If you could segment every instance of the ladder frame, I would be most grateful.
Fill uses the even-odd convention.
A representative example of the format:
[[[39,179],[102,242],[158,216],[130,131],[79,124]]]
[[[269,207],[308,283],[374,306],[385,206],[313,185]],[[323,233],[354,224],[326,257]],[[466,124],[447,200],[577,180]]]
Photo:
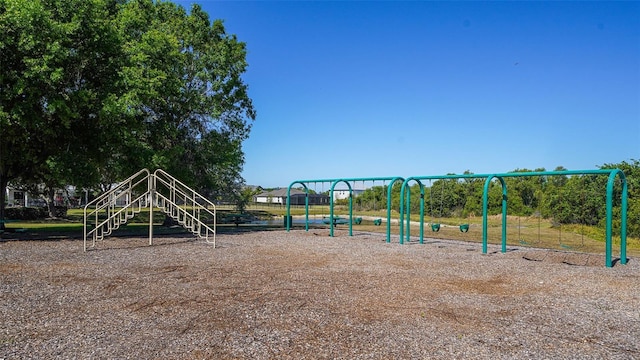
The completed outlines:
[[[84,218],[83,229],[84,251],[87,251],[88,239],[92,240],[91,247],[95,247],[96,242],[102,240],[143,210],[149,208],[149,245],[153,245],[153,211],[155,206],[172,218],[199,238],[204,238],[206,242],[215,246],[216,222],[216,209],[215,204],[163,170],[158,169],[152,174],[146,169],[142,169],[84,206]],[[212,222],[212,227],[206,223],[203,217]]]

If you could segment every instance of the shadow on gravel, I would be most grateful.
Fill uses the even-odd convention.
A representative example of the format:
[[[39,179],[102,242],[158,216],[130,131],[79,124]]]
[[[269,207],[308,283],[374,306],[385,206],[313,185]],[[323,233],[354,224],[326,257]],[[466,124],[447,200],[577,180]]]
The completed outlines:
[[[571,266],[602,266],[605,260],[604,256],[605,255],[573,252],[565,252],[549,250],[540,250],[536,251],[527,251],[522,257],[523,259],[528,261],[543,262],[563,264]]]

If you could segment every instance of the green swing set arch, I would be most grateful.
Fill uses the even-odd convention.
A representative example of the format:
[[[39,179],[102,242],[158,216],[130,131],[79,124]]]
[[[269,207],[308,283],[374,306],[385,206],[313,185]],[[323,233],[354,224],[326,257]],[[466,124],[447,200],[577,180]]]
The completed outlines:
[[[502,189],[502,217],[501,252],[505,253],[507,249],[507,214],[508,192],[507,185],[504,179],[510,177],[541,176],[594,175],[607,175],[606,198],[605,267],[612,267],[613,196],[615,180],[619,178],[621,183],[620,222],[620,264],[627,264],[626,247],[626,238],[628,198],[628,184],[623,171],[619,169],[599,169],[595,170],[575,170],[518,172],[483,174],[457,174],[430,176],[396,177],[346,178],[337,179],[295,180],[289,186],[287,192],[287,210],[285,220],[286,230],[290,231],[290,191],[292,186],[296,184],[302,184],[307,194],[306,207],[306,228],[308,232],[308,189],[305,183],[318,182],[331,182],[330,217],[333,218],[333,192],[336,184],[343,182],[347,183],[350,191],[349,214],[349,235],[352,236],[352,224],[353,220],[351,196],[352,192],[350,181],[357,181],[390,180],[387,198],[387,242],[390,243],[391,198],[393,184],[397,181],[402,181],[400,196],[399,242],[403,245],[405,237],[408,242],[410,238],[410,214],[411,190],[407,191],[408,184],[413,181],[418,182],[420,189],[420,243],[423,244],[424,232],[423,228],[424,218],[424,186],[420,180],[480,178],[485,178],[482,199],[482,253],[486,255],[488,248],[488,195],[491,182],[495,179],[500,182]],[[406,215],[406,236],[404,232],[404,219]],[[329,234],[333,237],[333,226]]]
[[[386,213],[387,217],[386,228],[386,242],[391,243],[391,209],[392,189],[394,184],[399,181],[404,182],[404,177],[393,176],[391,177],[372,177],[350,178],[322,179],[300,180],[296,180],[290,183],[287,190],[287,202],[285,220],[285,225],[286,231],[290,231],[291,226],[290,221],[290,196],[291,188],[297,184],[301,184],[305,189],[306,194],[305,207],[305,230],[309,231],[309,221],[308,216],[309,212],[308,203],[308,190],[305,184],[314,182],[331,183],[330,192],[330,222],[333,222],[334,216],[334,197],[333,195],[336,185],[342,182],[347,184],[349,191],[349,236],[352,236],[353,214],[352,200],[353,190],[349,182],[368,181],[389,181],[389,185],[387,185],[387,196]],[[330,236],[334,236],[334,231],[333,226],[330,226]]]
[[[424,185],[421,180],[442,180],[455,179],[488,178],[494,175],[492,174],[450,174],[448,175],[438,175],[418,176],[408,177],[404,182],[401,189],[400,198],[400,208],[405,210],[400,215],[400,226],[399,230],[400,236],[400,244],[404,243],[406,237],[406,242],[410,242],[410,235],[411,189],[409,185],[413,180],[419,185],[420,193],[420,233],[419,240],[420,244],[424,244]],[[461,224],[460,228],[462,232],[468,231],[468,224]],[[506,200],[506,187],[503,182],[503,196]],[[405,226],[403,225],[405,212],[406,214],[406,235],[404,230]],[[506,204],[503,204],[504,219],[506,217]],[[482,221],[486,223],[486,218]],[[406,205],[404,202],[406,198]]]
[[[582,175],[608,175],[606,190],[606,215],[605,238],[605,263],[606,267],[613,267],[612,255],[613,207],[613,191],[616,178],[620,179],[622,188],[621,193],[620,252],[620,264],[627,264],[626,247],[626,240],[628,197],[628,185],[624,172],[619,169],[597,169],[595,170],[577,170],[517,172],[494,174],[486,179],[483,194],[483,253],[487,254],[487,235],[488,231],[487,224],[488,192],[489,185],[492,179],[496,178],[500,180],[503,186],[503,202],[501,251],[506,253],[506,244],[507,240],[506,227],[507,191],[504,178],[511,177],[540,176],[559,176]]]

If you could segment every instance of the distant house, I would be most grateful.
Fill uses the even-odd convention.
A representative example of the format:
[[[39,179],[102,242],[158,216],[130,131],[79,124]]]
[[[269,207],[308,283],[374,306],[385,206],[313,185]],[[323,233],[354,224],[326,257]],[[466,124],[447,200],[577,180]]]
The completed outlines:
[[[329,205],[330,201],[329,202],[330,197],[328,195],[320,194],[308,194],[308,205]],[[304,192],[299,194],[291,195],[291,205],[305,205],[305,196]]]
[[[6,187],[6,205],[9,207],[20,207],[24,206],[35,207],[39,207],[46,206],[46,202],[41,195],[33,195],[22,189],[9,186]],[[69,205],[76,206],[80,205],[82,201],[81,197],[76,197],[76,188],[72,186],[67,186],[63,189],[56,189],[54,197],[54,205]]]
[[[23,190],[10,187],[6,187],[6,194],[5,198],[8,207],[15,206],[24,206],[28,204],[30,198],[31,198],[27,192]]]
[[[277,204],[286,204],[287,192],[287,188],[282,188],[273,190],[260,193],[254,196],[254,202],[258,203]],[[296,189],[291,189],[291,196],[298,193],[305,194],[301,191]]]
[[[334,201],[337,200],[347,199],[348,198],[350,193],[349,189],[334,189],[333,195]],[[354,197],[356,197],[364,192],[364,189],[352,189],[353,198]]]
[[[256,203],[277,204],[286,205],[287,201],[287,188],[281,188],[275,190],[264,192],[254,196],[254,202]],[[306,193],[298,189],[291,189],[290,193],[291,199],[291,205],[304,205],[305,201]],[[322,194],[308,194],[309,205],[329,205],[329,196]]]

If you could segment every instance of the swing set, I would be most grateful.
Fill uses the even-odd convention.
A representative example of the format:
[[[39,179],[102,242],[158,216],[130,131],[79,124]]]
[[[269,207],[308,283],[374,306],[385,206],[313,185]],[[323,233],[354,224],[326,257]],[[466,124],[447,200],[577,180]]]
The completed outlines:
[[[433,180],[439,180],[441,183],[440,210],[438,214],[440,218],[443,214],[443,210],[445,188],[445,184],[444,180],[467,178],[487,178],[491,175],[464,174],[460,175],[452,175],[429,176],[411,177],[407,178],[402,185],[400,196],[400,207],[405,211],[400,213],[400,243],[410,242],[411,208],[411,188],[409,185],[412,181],[418,184],[420,192],[420,216],[419,221],[420,233],[419,240],[420,244],[424,244],[424,218],[425,214],[424,197],[425,187],[421,180],[429,180],[429,189],[431,221],[430,226],[432,232],[439,232],[442,227],[442,223],[434,221],[433,214],[434,214],[433,207],[434,202],[433,197]],[[468,232],[470,227],[469,223],[464,223],[457,226],[462,233]],[[403,223],[406,214],[406,236],[405,233],[405,226]]]
[[[329,212],[328,221],[331,225],[338,217],[334,216],[335,196],[335,187],[339,184],[345,184],[349,190],[348,203],[348,207],[349,215],[348,219],[342,219],[340,223],[349,224],[349,236],[353,236],[352,224],[362,222],[361,218],[358,217],[354,219],[353,214],[353,192],[352,182],[367,181],[382,181],[384,186],[388,180],[390,185],[387,188],[386,204],[387,220],[387,242],[390,242],[391,224],[391,201],[393,184],[398,181],[404,182],[404,178],[400,177],[373,177],[369,178],[351,178],[329,179],[295,180],[289,186],[287,192],[287,203],[285,219],[285,227],[288,232],[291,228],[290,215],[290,196],[291,188],[296,184],[302,185],[307,195],[307,199],[305,202],[305,228],[308,232],[309,226],[308,188],[306,184],[322,182],[324,191],[324,182],[331,184],[329,192]],[[374,225],[378,226],[382,224],[382,219],[373,219]],[[334,236],[334,223],[330,228],[330,236]]]
[[[588,213],[595,211],[593,204],[589,205],[589,199],[597,197],[597,194],[593,194],[593,189],[580,188],[579,193],[578,205],[573,198],[574,203],[567,205],[571,208],[578,208],[580,212],[571,214],[571,223],[579,225],[579,240],[575,239],[571,240],[565,235],[572,232],[563,231],[563,221],[553,221],[551,228],[557,228],[557,248],[567,250],[582,250],[587,246],[585,243],[585,228],[587,225],[585,218]],[[520,244],[526,246],[539,246],[543,243],[541,234],[542,224],[542,215],[541,206],[544,202],[544,193],[541,192],[537,197],[537,208],[535,214],[537,221],[537,236],[533,239],[529,238],[525,239],[522,233],[522,229],[529,226],[523,225],[521,216],[517,216],[517,239]],[[564,204],[563,191],[559,188],[558,197],[558,203]],[[592,193],[587,196],[589,192]]]
[[[296,184],[302,184],[308,194],[307,182],[331,182],[330,201],[330,218],[334,219],[334,205],[333,192],[337,183],[346,183],[352,195],[350,181],[362,181],[385,180],[390,181],[387,191],[387,242],[390,242],[391,206],[391,190],[395,181],[401,181],[399,223],[399,240],[400,244],[410,240],[410,232],[411,190],[408,185],[411,182],[417,182],[420,190],[420,243],[423,243],[424,233],[423,229],[424,221],[424,187],[421,180],[466,179],[474,178],[479,179],[484,179],[484,186],[482,196],[482,253],[486,254],[488,250],[488,194],[491,183],[496,180],[500,183],[502,190],[501,253],[507,252],[507,185],[504,178],[515,177],[549,176],[594,175],[607,175],[606,196],[605,264],[608,268],[613,266],[612,254],[613,210],[614,183],[616,178],[620,179],[621,188],[620,217],[620,264],[626,264],[626,233],[628,185],[624,173],[619,169],[599,169],[595,170],[578,170],[517,172],[485,174],[470,174],[409,177],[405,179],[401,177],[332,179],[318,180],[296,180],[290,184],[287,193],[287,220],[290,215],[290,207],[289,203],[291,187]],[[349,236],[352,236],[353,212],[351,195],[349,201]],[[441,225],[431,220],[432,231],[437,232]],[[469,231],[469,224],[459,224],[460,231],[465,232]],[[285,220],[286,231],[290,230],[290,221]],[[306,207],[307,230],[308,232],[308,200]],[[330,236],[333,236],[333,227],[330,227]],[[560,242],[562,242],[561,229],[560,230]],[[406,217],[406,236],[405,233],[405,215]]]
[[[434,222],[433,217],[433,187],[431,179],[429,179],[429,188],[430,202],[431,228],[432,232],[439,232],[441,227],[440,222]],[[440,206],[439,217],[441,217],[443,213],[444,193],[445,186],[444,185],[444,181],[440,180],[442,184],[442,191],[440,199]],[[464,223],[459,225],[460,232],[465,233],[469,231],[469,223]]]

